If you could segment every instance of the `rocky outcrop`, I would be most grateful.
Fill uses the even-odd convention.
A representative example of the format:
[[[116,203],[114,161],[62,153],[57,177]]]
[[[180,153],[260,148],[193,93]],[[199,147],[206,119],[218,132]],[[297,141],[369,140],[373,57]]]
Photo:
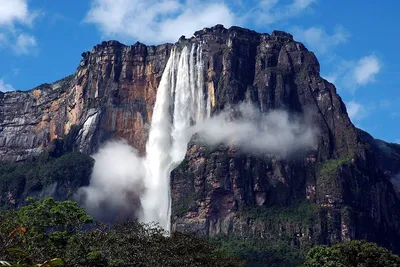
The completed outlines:
[[[149,46],[137,43],[132,46],[127,46],[115,41],[109,41],[96,46],[93,50],[82,54],[82,59],[74,75],[52,84],[45,84],[26,92],[9,92],[0,95],[0,107],[2,111],[0,115],[0,160],[19,161],[39,154],[48,147],[52,140],[62,138],[69,134],[73,127],[80,129],[74,131],[75,149],[87,154],[93,153],[103,142],[111,138],[123,138],[140,151],[144,153],[146,139],[158,84],[169,56],[171,45]]]
[[[399,248],[400,220],[400,204],[390,179],[398,173],[399,151],[398,146],[378,142],[354,127],[349,118],[344,105],[334,86],[320,77],[320,67],[315,55],[285,32],[275,31],[271,34],[262,34],[236,27],[228,29],[219,25],[196,32],[190,39],[183,37],[174,45],[179,49],[192,42],[202,43],[205,85],[211,104],[212,114],[216,114],[230,105],[244,101],[251,102],[263,113],[276,109],[285,109],[298,116],[313,121],[319,130],[317,148],[302,155],[283,160],[269,155],[253,156],[230,146],[208,147],[194,137],[189,145],[185,160],[171,175],[173,230],[210,235],[224,233],[232,235],[252,235],[264,238],[270,237],[289,238],[294,245],[325,243],[361,238],[375,241],[392,248]],[[75,74],[56,83],[43,85],[28,92],[11,92],[0,95],[0,159],[11,161],[23,160],[50,148],[53,140],[67,137],[73,140],[74,149],[87,154],[94,153],[102,143],[112,138],[124,138],[143,155],[158,85],[173,45],[147,46],[137,43],[129,47],[111,40],[97,46],[90,52],[83,53],[81,62]],[[380,144],[388,145],[391,152],[383,155]]]

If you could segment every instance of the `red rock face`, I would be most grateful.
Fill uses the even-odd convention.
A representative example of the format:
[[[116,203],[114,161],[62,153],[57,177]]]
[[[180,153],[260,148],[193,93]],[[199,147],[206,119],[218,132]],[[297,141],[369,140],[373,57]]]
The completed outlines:
[[[87,103],[86,110],[93,110],[98,113],[95,121],[90,128],[89,141],[86,137],[78,141],[81,150],[86,153],[94,152],[102,142],[111,138],[117,139],[122,138],[139,150],[141,154],[145,154],[145,147],[158,85],[170,53],[171,45],[165,45],[154,47],[148,47],[138,43],[133,46],[127,47],[115,42],[108,42],[94,48],[92,52],[85,54],[77,73],[82,72],[84,76],[76,78],[77,83],[84,88],[83,100]],[[90,114],[81,116],[80,123],[84,125],[85,121]],[[80,82],[86,78],[86,81]]]
[[[23,160],[33,155],[38,155],[42,150],[48,146],[51,140],[64,136],[64,123],[67,119],[66,113],[68,98],[71,93],[68,88],[72,77],[68,77],[53,84],[45,84],[27,92],[9,92],[5,94],[0,93],[0,160],[14,161]]]
[[[170,53],[171,45],[147,46],[137,43],[132,46],[125,46],[115,41],[110,41],[94,47],[92,52],[82,53],[83,58],[75,74],[67,78],[52,84],[46,84],[27,92],[13,92],[0,95],[0,106],[4,111],[0,116],[2,126],[0,134],[0,159],[12,161],[25,159],[39,154],[56,138],[62,138],[69,133],[73,126],[82,128],[77,134],[75,148],[87,154],[95,152],[101,144],[110,139],[126,139],[129,144],[138,149],[141,154],[145,154],[145,147],[158,85]]]

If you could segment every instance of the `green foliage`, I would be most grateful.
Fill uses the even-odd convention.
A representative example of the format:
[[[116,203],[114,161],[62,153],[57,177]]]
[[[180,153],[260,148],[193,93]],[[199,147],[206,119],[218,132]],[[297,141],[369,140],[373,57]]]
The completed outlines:
[[[30,204],[19,209],[20,210],[7,212],[6,216],[19,226],[31,229],[31,230],[38,227],[42,229],[49,227],[61,226],[66,227],[72,225],[92,223],[92,218],[87,214],[83,208],[79,207],[77,203],[72,201],[68,201],[60,202],[56,201],[52,198],[45,198],[42,202],[36,201],[29,197],[26,201]]]
[[[57,258],[58,249],[66,244],[70,236],[75,230],[74,228],[92,222],[92,218],[85,213],[84,209],[78,206],[77,203],[71,201],[59,202],[51,198],[46,198],[41,202],[28,199],[29,205],[22,207],[18,210],[9,211],[0,217],[0,243],[4,243],[7,248],[11,247],[21,251],[28,250],[23,259],[29,258],[39,262],[43,262],[50,258]],[[9,238],[9,233],[15,233],[16,229],[24,234],[23,238],[12,235],[14,238]],[[10,255],[6,254],[5,256],[10,258]]]
[[[65,266],[64,260],[60,258],[56,258],[48,260],[40,264],[34,264],[32,259],[30,257],[30,248],[28,244],[28,240],[26,232],[26,228],[19,227],[10,233],[9,237],[11,238],[17,233],[22,233],[24,240],[25,249],[15,248],[7,248],[7,252],[17,258],[17,262],[4,261],[0,261],[0,265],[3,266],[26,267],[48,267]]]
[[[336,159],[331,159],[317,165],[316,168],[316,179],[317,187],[319,187],[321,192],[324,192],[334,198],[339,197],[342,191],[341,188],[342,184],[339,178],[339,173],[344,166],[351,164],[352,158],[354,158],[353,154],[349,153],[342,156]]]
[[[65,266],[65,262],[61,259],[60,258],[56,258],[54,259],[48,260],[41,264],[36,264],[17,262],[0,261],[0,266],[20,267],[50,267]]]
[[[375,244],[364,241],[350,241],[352,242],[341,243],[331,247],[325,246],[319,246],[312,249],[308,253],[306,261],[304,264],[305,267],[396,267],[400,266],[400,257],[390,252],[390,251]]]
[[[242,215],[248,219],[257,220],[262,221],[268,228],[272,229],[276,229],[280,225],[284,223],[289,223],[298,225],[303,226],[307,226],[313,223],[318,216],[320,208],[317,204],[307,201],[303,201],[303,202],[289,206],[273,206],[269,207],[263,206],[256,206],[243,208],[242,207],[240,211]]]
[[[220,249],[224,253],[230,255],[234,255],[245,261],[246,265],[244,266],[253,267],[262,267],[266,266],[271,267],[291,267],[296,266],[304,262],[305,256],[307,252],[307,248],[300,248],[290,245],[287,241],[268,238],[262,238],[251,236],[244,237],[242,236],[231,236],[219,235],[211,238],[211,242],[214,242]]]
[[[237,256],[246,261],[246,266],[256,267],[260,266],[279,267],[289,267],[296,266],[304,262],[307,251],[317,241],[308,239],[307,237],[303,238],[295,235],[300,228],[304,233],[312,225],[318,225],[317,218],[320,211],[319,205],[306,201],[286,207],[277,206],[265,207],[239,207],[239,213],[246,221],[250,221],[252,225],[257,225],[263,227],[263,233],[257,236],[245,232],[243,236],[224,236],[224,235],[213,237],[212,241],[219,245],[224,252],[228,254]],[[302,242],[300,247],[298,242]]]
[[[59,187],[63,187],[65,194],[64,198],[71,197],[77,188],[88,184],[90,175],[94,164],[94,160],[88,156],[78,153],[68,153],[56,158],[43,153],[39,158],[26,162],[20,163],[4,163],[0,164],[0,209],[16,208],[28,196],[37,194],[42,190],[57,182]]]
[[[205,266],[238,267],[243,266],[242,262],[236,258],[224,253],[213,244],[204,239],[178,233],[174,233],[169,237],[167,233],[155,225],[145,225],[134,222],[114,225],[88,224],[92,220],[77,204],[70,201],[60,202],[48,198],[41,202],[31,200],[29,205],[15,211],[10,211],[0,217],[0,244],[6,244],[2,249],[0,245],[0,258],[10,262],[15,261],[15,257],[6,249],[11,247],[21,251],[25,249],[28,239],[29,243],[26,256],[33,262],[43,262],[50,258],[62,258],[70,266],[113,266],[117,267],[138,266],[146,267],[163,266],[199,266]],[[26,232],[26,239],[16,235],[10,239],[9,232],[16,225],[24,226],[21,231]]]
[[[187,171],[188,167],[189,167],[189,163],[188,159],[185,158],[180,164],[178,167],[179,169],[183,171]]]
[[[349,164],[350,163],[353,156],[352,154],[348,154],[336,159],[327,160],[318,167],[318,169],[317,173],[318,177],[327,178],[332,177],[337,175],[340,167],[345,164]]]
[[[173,217],[178,216],[179,216],[185,213],[193,210],[197,208],[196,200],[202,197],[198,194],[195,192],[191,192],[188,196],[179,198],[179,201],[173,205],[172,210],[173,214],[172,215]]]

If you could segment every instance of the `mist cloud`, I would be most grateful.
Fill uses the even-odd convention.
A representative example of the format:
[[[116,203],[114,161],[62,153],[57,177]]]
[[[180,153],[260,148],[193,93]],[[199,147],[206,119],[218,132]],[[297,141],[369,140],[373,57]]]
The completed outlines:
[[[281,110],[277,110],[262,114],[254,105],[242,104],[231,109],[231,111],[225,110],[218,115],[210,118],[201,123],[194,126],[188,131],[190,135],[196,133],[209,145],[217,145],[223,143],[236,146],[245,152],[258,155],[264,153],[271,154],[279,158],[285,158],[302,151],[316,147],[316,138],[317,130],[310,122],[302,121],[298,118],[291,118],[288,112]]]
[[[88,212],[96,219],[107,222],[121,221],[129,219],[135,219],[139,216],[140,208],[140,196],[143,190],[143,181],[145,172],[143,163],[143,159],[138,156],[137,150],[128,145],[126,141],[110,141],[94,155],[95,163],[89,186],[79,189],[77,195],[78,201],[82,203]]]
[[[395,175],[389,180],[392,182],[394,189],[396,193],[400,194],[400,173],[399,173]]]

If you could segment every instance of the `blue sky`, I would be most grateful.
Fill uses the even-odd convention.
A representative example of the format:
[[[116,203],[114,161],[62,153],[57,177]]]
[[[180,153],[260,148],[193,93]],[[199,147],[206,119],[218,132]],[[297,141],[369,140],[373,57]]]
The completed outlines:
[[[397,21],[400,2],[393,0],[380,1],[344,0],[235,0],[228,1],[212,0],[77,0],[64,1],[44,0],[0,0],[0,74],[0,90],[4,91],[17,89],[22,90],[30,89],[45,82],[51,82],[74,73],[83,52],[104,40],[115,39],[127,44],[139,41],[149,44],[158,44],[166,42],[174,42],[182,35],[190,36],[194,31],[220,23],[228,27],[234,25],[245,27],[261,32],[271,32],[276,29],[288,31],[294,35],[295,39],[302,42],[311,50],[315,52],[320,62],[322,76],[335,84],[347,107],[352,120],[355,125],[371,133],[374,137],[393,142],[400,142],[400,93],[400,57],[398,51],[400,32]]]

